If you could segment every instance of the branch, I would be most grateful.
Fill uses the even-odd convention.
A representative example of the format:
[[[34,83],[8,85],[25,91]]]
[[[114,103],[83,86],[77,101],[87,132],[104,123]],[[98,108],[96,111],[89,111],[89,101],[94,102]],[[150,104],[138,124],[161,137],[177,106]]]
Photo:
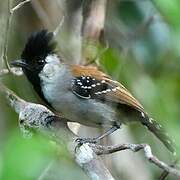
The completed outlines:
[[[49,136],[58,143],[62,142],[65,142],[71,153],[74,156],[77,163],[88,175],[92,179],[95,174],[101,179],[112,179],[112,177],[108,170],[97,156],[98,155],[102,155],[109,154],[128,149],[134,152],[141,151],[139,150],[144,150],[145,157],[152,163],[165,171],[180,177],[180,170],[174,168],[161,161],[155,156],[152,154],[151,147],[147,144],[123,144],[112,146],[104,146],[93,144],[86,143],[79,147],[79,144],[73,139],[77,138],[68,128],[66,123],[68,120],[58,117],[51,111],[44,106],[39,104],[30,103],[21,99],[10,90],[1,84],[0,89],[1,92],[5,93],[6,97],[10,104],[15,110],[19,115],[19,123],[21,128],[25,133],[29,134],[30,129],[34,129],[40,132]]]
[[[20,8],[25,4],[28,2],[32,1],[30,0],[23,0],[25,1],[21,2],[13,8],[11,9],[10,10],[11,15],[12,14]]]
[[[113,180],[113,178],[108,169],[107,169],[88,144],[84,144],[78,147],[78,142],[74,141],[77,137],[68,129],[67,124],[67,120],[57,116],[54,113],[44,106],[39,104],[36,104],[25,101],[19,97],[17,95],[2,84],[0,84],[0,91],[5,94],[11,106],[19,115],[19,124],[22,131],[27,136],[32,136],[31,130],[33,129],[40,132],[49,137],[58,143],[65,144],[69,150],[69,151],[74,158],[77,163],[92,180],[98,179],[101,180],[107,179],[108,180]]]
[[[159,178],[159,180],[165,180],[170,173],[165,170],[161,173],[161,174]],[[178,163],[179,159],[177,159],[169,166],[174,168],[177,163]]]
[[[76,162],[81,165],[82,168],[88,175],[92,180],[112,180],[114,179],[107,168],[105,166],[99,158],[95,153],[90,146],[90,144],[83,144],[78,150],[76,153]]]
[[[60,22],[53,32],[54,36],[58,36],[57,35],[60,31],[64,22],[64,16],[63,16]]]
[[[9,64],[7,56],[8,48],[8,42],[10,31],[11,23],[14,12],[16,11],[26,3],[31,1],[30,0],[26,0],[18,4],[18,5],[11,9],[12,0],[8,0],[8,5],[7,12],[8,16],[6,24],[5,33],[5,40],[3,48],[2,58],[5,64],[8,71],[9,72],[15,75],[19,76],[19,73],[16,74],[16,73],[17,72],[12,69],[11,68]]]
[[[8,18],[6,23],[5,34],[5,39],[3,51],[2,57],[5,63],[6,67],[10,73],[11,71],[11,69],[9,64],[8,61],[7,57],[8,45],[9,34],[12,17],[11,8],[11,0],[8,0],[8,6],[7,11],[8,9],[7,15],[8,13]]]
[[[92,145],[90,146],[93,148],[97,155],[102,155],[114,153],[120,151],[129,149],[130,150],[134,152],[137,152],[141,150],[144,150],[144,154],[145,156],[149,161],[150,162],[154,164],[160,168],[168,172],[177,176],[180,176],[180,170],[174,168],[168,165],[162,161],[160,160],[155,156],[152,153],[151,147],[147,144],[119,144],[121,145],[110,146]]]

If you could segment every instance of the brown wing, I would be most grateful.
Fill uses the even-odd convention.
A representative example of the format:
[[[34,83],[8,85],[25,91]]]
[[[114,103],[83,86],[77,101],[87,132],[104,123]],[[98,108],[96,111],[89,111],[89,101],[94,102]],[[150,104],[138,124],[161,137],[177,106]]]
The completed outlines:
[[[100,71],[95,67],[88,67],[76,65],[73,65],[72,68],[72,73],[73,73],[75,77],[91,77],[102,83],[107,85],[105,90],[105,86],[102,86],[102,94],[101,91],[100,86],[98,90],[99,92],[91,90],[91,91],[88,92],[92,94],[92,92],[96,94],[96,98],[98,98],[98,94],[100,97],[103,93],[103,97],[107,100],[111,102],[119,103],[124,104],[131,106],[136,109],[140,111],[144,112],[144,108],[142,106],[132,95],[123,85],[118,82],[111,79],[110,78],[109,76],[104,73]],[[100,85],[100,82],[99,84]],[[107,90],[108,89],[110,90]],[[77,95],[77,92],[76,93]]]
[[[76,77],[76,78],[72,87],[75,94],[82,98],[90,99],[91,98],[105,100],[112,102],[114,102],[120,104],[124,104],[133,108],[133,110],[135,109],[142,113],[141,114],[141,118],[139,118],[139,121],[149,129],[155,136],[161,140],[164,144],[171,152],[175,152],[174,145],[169,137],[162,127],[154,120],[151,117],[150,119],[145,111],[144,113],[144,109],[142,106],[131,94],[123,85],[116,81],[113,81],[112,79],[102,72],[97,70],[98,69],[93,67],[73,66],[72,68],[72,72]],[[127,113],[130,115],[137,111],[132,111],[132,109],[130,108]],[[121,107],[122,108],[125,106]]]

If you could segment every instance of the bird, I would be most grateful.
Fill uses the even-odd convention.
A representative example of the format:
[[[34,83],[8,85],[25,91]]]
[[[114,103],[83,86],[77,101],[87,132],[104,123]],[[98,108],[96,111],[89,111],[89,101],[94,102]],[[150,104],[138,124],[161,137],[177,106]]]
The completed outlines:
[[[112,133],[121,127],[122,124],[127,124],[131,122],[136,122],[142,124],[160,140],[166,147],[170,151],[174,153],[175,151],[174,143],[168,135],[165,130],[158,122],[151,118],[140,103],[121,83],[110,78],[110,76],[101,71],[97,67],[91,66],[86,66],[66,63],[62,57],[58,54],[57,45],[53,32],[52,33],[45,29],[31,33],[27,41],[21,54],[21,58],[10,62],[12,66],[21,67],[25,75],[32,85],[39,96],[46,104],[57,112],[62,114],[67,119],[72,122],[77,122],[84,125],[92,127],[102,127],[108,130],[103,134],[96,138],[93,138],[93,142],[96,142],[102,138]]]

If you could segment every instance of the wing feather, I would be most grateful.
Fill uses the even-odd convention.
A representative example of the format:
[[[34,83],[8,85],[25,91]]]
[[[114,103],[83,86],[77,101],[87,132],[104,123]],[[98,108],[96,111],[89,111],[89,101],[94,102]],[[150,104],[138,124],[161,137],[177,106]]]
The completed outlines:
[[[131,106],[136,109],[142,112],[144,112],[144,109],[137,99],[133,97],[133,96],[123,85],[116,81],[112,80],[109,76],[104,73],[100,71],[95,67],[88,67],[77,65],[73,65],[72,68],[72,72],[75,77],[86,76],[90,76],[100,81],[104,80],[107,84],[113,88],[115,88],[114,91],[107,92],[103,97],[107,100],[111,102],[119,103],[124,104]],[[98,99],[98,96],[97,97]]]

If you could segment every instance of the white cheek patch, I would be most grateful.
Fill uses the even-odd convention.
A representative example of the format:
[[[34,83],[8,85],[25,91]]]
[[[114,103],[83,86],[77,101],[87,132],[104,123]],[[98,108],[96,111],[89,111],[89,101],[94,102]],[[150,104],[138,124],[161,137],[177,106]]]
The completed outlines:
[[[60,60],[56,54],[50,54],[52,55],[48,55],[45,60],[47,64],[59,64],[60,62]]]
[[[44,74],[44,76],[49,78],[53,76],[55,72],[55,69],[53,65],[47,64],[46,64],[43,69],[42,74],[43,76]]]
[[[45,60],[46,62],[45,67],[44,65],[42,72],[41,70],[40,76],[41,78],[47,81],[48,80],[49,80],[55,76],[58,68],[59,68],[60,64],[60,60],[56,54],[51,54],[47,56]]]

